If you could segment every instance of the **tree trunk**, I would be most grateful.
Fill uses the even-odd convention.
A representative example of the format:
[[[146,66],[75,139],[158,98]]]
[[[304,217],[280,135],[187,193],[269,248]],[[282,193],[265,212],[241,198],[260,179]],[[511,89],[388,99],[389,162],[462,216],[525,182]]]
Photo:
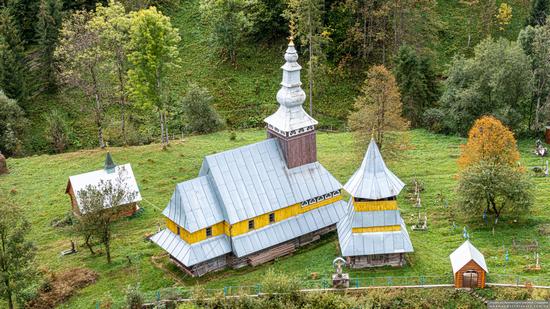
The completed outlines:
[[[159,115],[161,131],[161,143],[164,149],[165,145],[164,130],[163,112],[161,111],[159,111]]]
[[[165,139],[166,145],[168,145],[170,141],[169,136],[167,121],[167,114],[168,113],[164,112],[163,120],[164,122],[165,134]]]
[[[104,226],[103,237],[103,242],[106,254],[107,261],[110,265],[111,261],[110,244],[110,233],[109,228],[110,230],[109,223],[108,223]]]
[[[125,127],[125,117],[124,104],[121,108],[121,127],[123,138],[123,142],[126,147],[127,145],[127,139]]]
[[[89,235],[85,237],[85,244],[88,248],[91,254],[93,255],[96,253],[93,250],[93,248],[91,244],[90,243],[91,235]]]
[[[99,144],[100,148],[105,148],[104,137],[103,139],[102,118],[102,109],[99,92],[98,88],[96,75],[95,71],[93,67],[90,68],[91,78],[92,76],[93,89],[94,97],[96,106],[95,107],[96,111],[95,112],[96,123],[98,130],[98,136]]]

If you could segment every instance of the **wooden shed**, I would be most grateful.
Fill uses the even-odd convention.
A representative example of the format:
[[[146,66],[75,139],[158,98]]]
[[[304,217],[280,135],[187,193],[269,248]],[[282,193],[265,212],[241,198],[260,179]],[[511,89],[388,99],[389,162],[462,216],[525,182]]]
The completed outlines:
[[[468,239],[462,245],[453,252],[450,256],[454,277],[455,288],[485,288],[486,275],[488,271],[484,257],[479,250],[472,245]]]
[[[88,186],[98,186],[102,182],[121,181],[121,185],[127,190],[135,193],[131,200],[124,199],[117,207],[116,218],[124,217],[133,215],[139,208],[139,202],[142,200],[139,189],[130,164],[115,165],[109,153],[106,158],[105,166],[103,169],[78,175],[70,176],[67,185],[65,193],[70,196],[72,209],[73,213],[77,216],[81,216],[83,212],[82,206],[78,195],[80,190],[84,189]]]

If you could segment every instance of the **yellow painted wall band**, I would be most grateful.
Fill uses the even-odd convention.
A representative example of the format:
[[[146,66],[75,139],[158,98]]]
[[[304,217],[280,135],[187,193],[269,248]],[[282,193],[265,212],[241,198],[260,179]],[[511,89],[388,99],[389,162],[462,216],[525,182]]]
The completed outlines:
[[[394,225],[390,226],[378,226],[370,227],[352,228],[352,232],[355,233],[366,233],[381,232],[385,232],[400,231],[401,228],[400,225]]]
[[[360,212],[365,211],[376,211],[393,210],[397,210],[397,201],[395,200],[392,200],[388,201],[375,201],[357,202],[353,202],[355,210]]]

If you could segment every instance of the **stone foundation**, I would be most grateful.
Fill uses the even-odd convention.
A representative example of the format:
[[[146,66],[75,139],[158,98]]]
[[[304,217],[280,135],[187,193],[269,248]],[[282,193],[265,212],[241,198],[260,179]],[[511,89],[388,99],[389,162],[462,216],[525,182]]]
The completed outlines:
[[[406,264],[404,253],[397,253],[395,254],[367,255],[365,256],[356,256],[348,257],[348,263],[351,268],[363,268],[376,267],[387,266],[400,267]]]

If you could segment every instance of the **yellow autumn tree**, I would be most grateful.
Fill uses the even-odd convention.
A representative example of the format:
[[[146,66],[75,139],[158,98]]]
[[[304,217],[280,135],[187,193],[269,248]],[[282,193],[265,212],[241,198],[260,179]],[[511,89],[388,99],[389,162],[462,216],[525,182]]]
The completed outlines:
[[[527,213],[533,202],[534,198],[532,190],[532,184],[518,163],[519,159],[519,154],[513,133],[497,119],[491,116],[483,116],[475,122],[469,132],[468,141],[462,148],[462,153],[458,161],[460,169],[460,176],[457,190],[458,204],[466,214],[478,216],[486,219],[492,215],[495,226],[504,212],[519,216]]]
[[[387,133],[407,130],[409,126],[408,121],[402,117],[402,106],[400,93],[394,76],[382,65],[372,66],[367,75],[367,77],[361,89],[361,94],[356,99],[354,105],[355,111],[349,117],[349,125],[351,129],[355,134],[356,140],[360,145],[366,145],[371,136],[374,136],[380,148],[383,149],[383,145],[390,146],[391,143],[387,143]]]
[[[458,161],[459,167],[463,169],[483,161],[489,163],[502,164],[515,167],[520,157],[515,139],[512,132],[496,118],[492,116],[483,116],[475,121],[468,134],[468,140],[466,144],[461,146],[461,155]]]
[[[496,16],[495,16],[499,25],[499,30],[504,31],[506,26],[510,24],[512,17],[512,8],[509,4],[505,3],[501,3],[499,9],[498,7],[498,12]]]

